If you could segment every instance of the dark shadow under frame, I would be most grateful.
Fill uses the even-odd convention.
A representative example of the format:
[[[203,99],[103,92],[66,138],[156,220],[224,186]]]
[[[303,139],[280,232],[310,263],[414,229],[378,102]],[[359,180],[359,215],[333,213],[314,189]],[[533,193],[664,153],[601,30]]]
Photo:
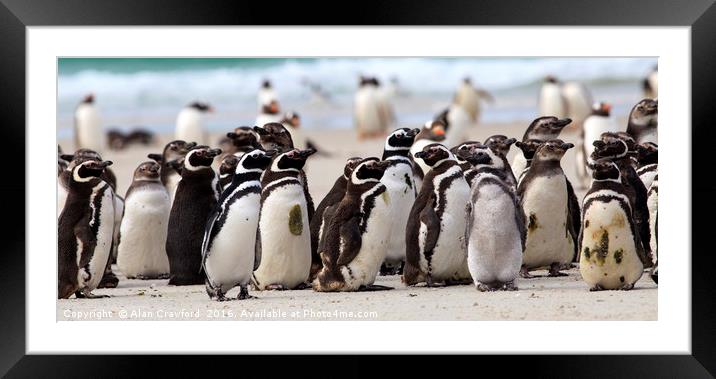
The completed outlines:
[[[25,215],[19,198],[30,201],[25,194],[25,176],[33,172],[19,162],[32,150],[32,141],[25,141],[25,27],[48,25],[355,25],[522,25],[691,26],[692,105],[692,150],[682,157],[692,161],[692,218],[692,356],[607,356],[469,357],[467,363],[476,368],[485,364],[508,367],[511,374],[525,373],[531,376],[568,377],[707,377],[716,372],[716,326],[716,298],[713,293],[714,252],[709,240],[716,210],[716,186],[709,182],[716,108],[713,103],[716,84],[716,8],[711,0],[685,1],[674,0],[626,1],[619,0],[583,1],[556,0],[539,2],[524,0],[494,0],[478,2],[434,1],[418,5],[415,1],[371,3],[301,2],[255,2],[240,4],[230,1],[186,1],[156,0],[94,1],[71,0],[55,1],[0,0],[0,89],[0,115],[3,145],[0,150],[5,161],[0,197],[4,210],[4,243],[0,252],[1,340],[0,372],[12,377],[76,376],[78,372],[91,376],[135,376],[139,373],[166,376],[167,367],[181,368],[183,374],[206,374],[212,366],[220,368],[250,366],[237,357],[218,357],[213,365],[206,357],[66,356],[25,356]],[[309,357],[298,357],[306,362],[305,367],[322,367],[329,361],[353,372],[376,372],[381,365],[365,365],[358,357],[320,358],[322,363],[308,363]],[[394,358],[381,357],[399,373],[418,372],[427,374],[432,368],[424,363],[396,365]],[[567,323],[560,331],[537,331],[527,338],[563,338],[570,328]],[[276,359],[244,357],[253,367],[271,365]],[[457,363],[448,358],[445,363],[431,365],[441,372]],[[47,133],[54,133],[55,125],[47,125]],[[663,125],[685,129],[686,125]],[[14,213],[8,206],[19,208]]]

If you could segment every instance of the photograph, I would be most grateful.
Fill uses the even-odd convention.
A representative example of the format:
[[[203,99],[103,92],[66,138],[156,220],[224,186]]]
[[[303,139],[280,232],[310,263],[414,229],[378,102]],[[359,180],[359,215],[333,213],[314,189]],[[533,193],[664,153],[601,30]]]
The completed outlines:
[[[658,321],[658,84],[659,56],[291,56],[279,57],[226,56],[58,56],[56,60],[57,226],[57,276],[56,321]]]

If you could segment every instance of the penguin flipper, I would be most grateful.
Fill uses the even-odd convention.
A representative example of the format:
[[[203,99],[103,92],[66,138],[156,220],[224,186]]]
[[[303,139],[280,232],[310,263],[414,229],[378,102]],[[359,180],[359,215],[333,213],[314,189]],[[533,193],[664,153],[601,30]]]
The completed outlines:
[[[259,268],[261,261],[262,256],[261,243],[261,239],[260,228],[257,228],[256,235],[255,249],[255,253],[253,271],[255,271]]]
[[[578,243],[581,226],[581,213],[579,204],[571,182],[566,178],[568,197],[568,231],[572,238],[574,243],[574,255],[573,260],[577,260]]]
[[[359,217],[352,217],[340,226],[340,254],[336,263],[337,266],[345,265],[353,261],[360,251],[362,244],[362,238],[359,226]]]
[[[526,222],[526,218],[522,207],[516,195],[513,195],[514,206],[515,210],[515,221],[520,235],[522,251],[524,253],[526,246],[526,237],[527,233]]]
[[[469,242],[469,238],[472,230],[473,220],[473,214],[472,216],[473,209],[473,205],[474,199],[466,204],[466,215],[465,213],[466,220],[466,226],[464,236],[463,247],[466,249]]]
[[[427,233],[424,246],[423,254],[430,252],[431,254],[437,243],[439,237],[441,224],[440,219],[437,215],[434,208],[435,204],[435,197],[433,194],[429,201],[420,213],[419,219],[421,223],[425,224],[427,228]]]
[[[317,252],[319,256],[321,252],[325,251],[326,238],[329,226],[338,207],[338,203],[325,208],[322,215],[323,221],[323,232],[318,234],[318,241]]]
[[[209,256],[209,246],[215,235],[217,231],[213,229],[216,221],[221,215],[221,209],[218,205],[210,214],[205,227],[204,236],[202,242],[201,253],[202,251],[202,261],[200,269],[205,271],[205,264],[206,260]]]

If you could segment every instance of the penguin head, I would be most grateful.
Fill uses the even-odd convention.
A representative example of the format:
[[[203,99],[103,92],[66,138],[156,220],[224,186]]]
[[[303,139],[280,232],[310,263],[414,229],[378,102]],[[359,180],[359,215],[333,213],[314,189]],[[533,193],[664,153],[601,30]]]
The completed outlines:
[[[450,151],[460,163],[466,162],[467,158],[470,154],[471,148],[474,146],[478,146],[485,147],[480,142],[474,141],[467,141],[451,148]]]
[[[538,139],[547,140],[555,138],[560,134],[563,128],[570,124],[572,120],[568,118],[560,119],[553,116],[545,116],[534,119],[527,130],[527,132],[523,140],[528,139]]]
[[[592,110],[591,114],[594,115],[606,117],[609,117],[610,115],[611,108],[611,104],[606,102],[597,102],[592,105]]]
[[[498,158],[496,154],[488,147],[478,142],[468,142],[457,146],[453,151],[458,159],[461,159],[468,162],[474,166],[493,166],[497,164],[502,164],[502,160]]]
[[[420,131],[419,129],[399,128],[392,132],[386,139],[384,150],[409,150],[415,140],[415,138]]]
[[[110,161],[103,161],[91,159],[86,159],[73,167],[72,172],[72,176],[74,181],[79,182],[89,182],[99,178],[107,167],[113,163]]]
[[[658,99],[643,99],[636,104],[633,108],[630,114],[629,119],[630,122],[639,125],[656,125],[657,120],[658,116]]]
[[[267,123],[261,127],[259,126],[254,126],[253,130],[258,134],[260,143],[263,149],[268,150],[277,150],[280,152],[285,152],[294,148],[292,138],[290,132],[280,123]]]
[[[284,116],[281,122],[283,124],[288,124],[295,128],[299,128],[301,124],[301,122],[299,114],[295,112],[287,112]]]
[[[546,77],[545,75],[544,81],[545,83],[549,83],[556,84],[559,82],[557,78],[555,76],[551,75],[547,75]]]
[[[260,149],[255,149],[243,155],[239,161],[237,157],[237,165],[235,165],[235,172],[237,173],[248,171],[262,171],[268,168],[271,163],[272,159],[277,153],[275,150],[267,151]]]
[[[360,160],[351,174],[351,183],[357,185],[369,182],[378,182],[382,178],[383,174],[390,163],[389,161],[380,161],[378,158],[372,157],[371,157]]]
[[[536,152],[539,147],[543,142],[542,140],[534,139],[527,139],[529,140],[515,142],[515,144],[522,152],[524,156],[527,161],[532,160]]]
[[[638,156],[638,160],[639,164],[653,164],[658,163],[658,145],[654,143],[650,142],[645,143],[637,145]]]
[[[252,127],[248,126],[240,126],[235,128],[233,132],[229,132],[226,136],[231,140],[233,145],[240,148],[247,147],[247,146],[254,147],[259,147],[258,140],[259,140],[258,133],[255,132]]]
[[[210,168],[215,157],[222,153],[221,149],[212,149],[207,146],[200,145],[195,147],[189,151],[183,161],[183,167],[191,171],[197,171],[197,170]]]
[[[160,181],[160,165],[156,162],[151,161],[147,161],[140,164],[135,170],[133,176],[133,181]]]
[[[633,137],[629,134],[630,133],[620,131],[615,133],[617,137],[618,138],[625,142],[626,145],[629,152],[636,153],[637,151],[637,144]]]
[[[270,81],[271,80],[265,79],[262,82],[262,83],[261,87],[265,89],[271,89],[272,87],[272,85]]]
[[[82,103],[85,104],[93,104],[95,100],[95,97],[93,93],[89,93],[83,97]]]
[[[600,135],[600,139],[593,141],[594,150],[591,157],[594,161],[600,158],[621,158],[627,156],[629,149],[626,141],[621,138],[617,133],[605,132]]]
[[[72,170],[75,166],[85,161],[89,160],[102,161],[100,154],[93,150],[84,148],[82,148],[75,151],[74,154],[64,154],[60,155],[60,158],[69,162],[67,170]]]
[[[602,158],[595,161],[590,164],[590,168],[592,169],[592,176],[595,181],[602,181],[607,180],[616,181],[620,181],[620,171],[618,165],[610,159],[606,158]]]
[[[273,159],[272,171],[300,171],[303,167],[308,157],[317,151],[314,149],[307,149],[305,150],[295,149],[290,150],[276,155]]]
[[[559,161],[564,155],[568,149],[569,149],[575,146],[570,143],[566,143],[559,139],[553,139],[545,142],[539,146],[534,157],[544,161],[549,160],[555,160]]]
[[[514,144],[517,140],[514,138],[509,138],[503,135],[493,135],[485,140],[484,144],[494,152],[504,157],[508,154],[512,144]]]
[[[428,166],[433,167],[446,160],[450,160],[454,159],[453,154],[443,145],[438,143],[434,143],[425,146],[422,151],[415,153],[413,157],[422,159]]]
[[[222,177],[227,174],[232,174],[236,171],[239,161],[239,157],[232,154],[229,154],[224,157],[219,168],[219,173]]]
[[[186,142],[182,140],[175,140],[168,143],[163,150],[162,159],[167,162],[181,159],[185,157],[187,153],[197,145],[195,142]]]
[[[359,157],[352,157],[347,159],[344,169],[344,178],[348,179],[351,175],[356,166],[361,162],[363,158]]]
[[[203,113],[206,112],[213,112],[214,110],[212,106],[207,103],[198,101],[195,101],[187,105],[187,107],[195,109]]]

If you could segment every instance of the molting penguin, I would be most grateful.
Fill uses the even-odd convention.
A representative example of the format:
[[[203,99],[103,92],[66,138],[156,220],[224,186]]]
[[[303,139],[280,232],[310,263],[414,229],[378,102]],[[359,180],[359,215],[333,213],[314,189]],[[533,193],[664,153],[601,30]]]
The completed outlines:
[[[304,285],[310,274],[311,262],[311,252],[308,209],[304,187],[300,180],[300,173],[308,157],[313,154],[315,150],[302,150],[294,149],[282,153],[273,158],[271,165],[264,173],[261,180],[261,204],[256,243],[257,255],[261,263],[254,272],[252,281],[255,288],[261,290],[282,289],[293,289]]]
[[[658,127],[658,101],[655,99],[643,99],[633,107],[630,113],[628,121],[627,131],[634,139],[639,144],[649,142],[658,143],[657,139]]]
[[[361,161],[353,171],[347,185],[346,194],[339,204],[325,234],[320,253],[324,265],[314,282],[314,289],[321,292],[340,291],[375,290],[391,289],[390,287],[378,286],[373,284],[384,259],[391,229],[391,216],[386,193],[386,187],[380,180],[386,168],[392,162],[368,158]]]
[[[186,142],[182,140],[176,140],[166,144],[161,155],[155,154],[149,154],[148,158],[152,159],[161,165],[160,174],[160,178],[170,196],[170,201],[173,202],[178,184],[181,179],[180,173],[184,158],[189,151],[196,146],[196,142]]]
[[[99,113],[94,103],[95,99],[93,94],[88,94],[77,107],[74,114],[74,128],[75,148],[78,149],[82,148],[89,149],[100,152],[106,147],[106,137],[103,130]]]
[[[658,173],[654,178],[648,193],[648,200],[647,202],[650,216],[649,220],[650,232],[651,236],[650,241],[650,246],[653,258],[653,266],[650,275],[652,279],[656,283],[658,283]]]
[[[522,143],[530,139],[534,139],[542,141],[546,141],[557,138],[565,126],[571,123],[571,119],[558,119],[557,117],[549,116],[544,116],[536,119],[529,125],[522,139]],[[527,166],[524,156],[525,155],[517,154],[513,160],[511,166],[515,177],[518,178]]]
[[[545,77],[544,81],[540,90],[538,103],[539,113],[540,116],[544,116],[565,117],[567,114],[567,104],[562,94],[561,85],[555,77],[550,75],[550,76]]]
[[[111,165],[111,161],[99,161],[89,159],[75,165],[71,170],[68,187],[68,197],[58,221],[58,298],[65,299],[74,293],[78,297],[102,297],[90,294],[101,282],[111,252],[114,224],[114,212],[113,193],[110,186],[99,177],[107,166]]]
[[[415,158],[415,154],[421,151],[426,146],[433,143],[443,143],[445,139],[445,122],[438,120],[432,120],[425,123],[416,137],[410,151],[410,157],[413,161],[414,173],[414,177],[418,190],[421,186],[422,180],[425,175],[430,170],[430,166],[426,164],[421,158]]]
[[[488,148],[479,142],[473,141],[466,141],[450,149],[451,153],[455,156],[455,158],[462,170],[468,185],[471,185],[473,179],[476,173],[473,164],[463,157],[469,156],[469,154],[472,150],[477,148],[482,149],[486,149]]]
[[[184,157],[181,173],[181,180],[177,187],[175,198],[172,204],[168,226],[166,249],[170,265],[170,285],[185,285],[200,284],[204,282],[203,276],[200,272],[202,257],[201,253],[203,234],[208,217],[216,205],[220,190],[218,183],[218,177],[211,166],[215,157],[222,152],[218,149],[211,149],[206,146],[196,146]]]
[[[240,158],[234,155],[226,155],[222,160],[219,169],[219,183],[223,191],[231,184],[234,175],[236,171],[237,166],[239,162]]]
[[[238,299],[249,299],[248,287],[253,270],[259,267],[260,257],[255,256],[257,251],[255,247],[260,209],[261,187],[260,179],[263,172],[269,165],[274,152],[265,152],[261,150],[255,150],[243,155],[235,170],[231,184],[226,188],[207,223],[202,246],[202,267],[207,276],[206,289],[209,297],[220,301],[225,300],[226,293],[237,285],[241,287]]]
[[[117,261],[118,268],[129,278],[151,279],[168,277],[169,271],[169,262],[166,251],[167,229],[171,204],[169,195],[160,178],[160,165],[155,162],[144,162],[135,169],[132,182],[126,194],[125,199],[124,215],[121,222]]]
[[[517,186],[517,180],[507,159],[510,148],[517,140],[514,138],[508,138],[503,135],[493,135],[485,140],[484,144],[500,157],[503,163],[503,169],[505,172],[508,183],[515,191]]]
[[[525,216],[527,234],[521,276],[528,278],[532,276],[528,272],[548,265],[549,269],[549,276],[562,276],[567,275],[559,272],[561,266],[571,262],[575,255],[579,230],[575,230],[574,211],[570,209],[570,197],[576,198],[560,165],[560,161],[567,150],[574,145],[560,140],[551,140],[540,145],[535,154],[530,168],[519,184],[517,194]],[[580,215],[577,208],[576,216]]]
[[[390,236],[385,254],[385,260],[381,268],[381,275],[402,274],[402,266],[405,259],[405,230],[409,214],[417,193],[414,181],[412,164],[409,158],[410,150],[419,129],[400,128],[394,131],[386,138],[382,160],[386,162],[385,171],[380,181],[386,188],[384,198],[387,202],[390,221],[385,223],[390,231]],[[378,224],[383,221],[374,221]]]
[[[208,143],[207,134],[203,124],[204,115],[208,112],[213,112],[213,108],[208,104],[200,102],[192,102],[182,109],[177,116],[175,134],[176,140],[193,141],[199,144],[204,144]]]
[[[615,121],[610,115],[611,106],[609,103],[601,102],[593,105],[591,114],[587,117],[582,126],[582,136],[580,144],[582,146],[577,146],[575,163],[577,168],[576,172],[580,183],[583,187],[587,187],[591,179],[591,174],[588,165],[588,161],[594,149],[593,141],[601,139],[602,133],[609,132],[618,132],[620,128]]]
[[[515,280],[520,271],[525,243],[525,228],[524,215],[512,187],[505,179],[505,173],[502,158],[490,149],[472,149],[467,153],[463,150],[458,153],[475,166],[476,175],[472,183],[470,201],[468,205],[468,220],[466,230],[466,237],[468,254],[467,259],[469,271],[477,288],[481,291],[508,290],[517,290]]]
[[[357,130],[359,139],[368,138],[374,138],[379,136],[383,136],[392,120],[392,114],[387,97],[382,95],[380,90],[378,81],[373,78],[360,77],[359,86],[354,98],[354,123]]]
[[[422,151],[415,154],[416,158],[420,158],[432,168],[424,178],[423,184],[411,210],[406,229],[406,259],[402,280],[407,285],[413,285],[425,281],[429,287],[436,282],[443,282],[447,284],[458,276],[466,265],[466,251],[465,230],[467,218],[466,208],[470,195],[470,187],[465,179],[461,168],[451,152],[441,144],[432,144],[424,147]]]
[[[647,189],[651,187],[652,182],[657,174],[658,170],[658,145],[654,143],[648,142],[646,143],[637,145],[638,155],[638,164],[637,173],[642,182]]]
[[[277,100],[272,100],[262,106],[258,115],[255,121],[255,125],[262,126],[269,123],[278,123],[281,121],[282,117],[279,104]]]
[[[309,282],[313,282],[314,277],[322,267],[322,262],[318,252],[320,240],[322,241],[324,232],[327,228],[338,205],[345,195],[348,181],[354,169],[363,158],[357,157],[352,157],[347,160],[344,169],[344,173],[336,179],[332,188],[319,204],[315,211],[315,213],[310,222],[312,262]]]
[[[632,217],[630,202],[620,178],[620,168],[609,159],[600,159],[592,163],[593,175],[592,186],[584,198],[583,209],[583,229],[579,237],[580,263],[580,272],[583,279],[590,287],[591,291],[620,289],[629,291],[643,274],[644,266],[640,258],[642,254],[638,252],[641,248]]]
[[[658,67],[654,66],[652,70],[642,82],[643,89],[645,98],[649,98],[656,99],[658,96]]]
[[[225,138],[222,138],[219,142],[219,146],[222,150],[222,153],[226,155],[235,155],[239,158],[245,153],[260,147],[257,133],[249,126],[240,126],[235,128],[233,132],[227,133]]]

